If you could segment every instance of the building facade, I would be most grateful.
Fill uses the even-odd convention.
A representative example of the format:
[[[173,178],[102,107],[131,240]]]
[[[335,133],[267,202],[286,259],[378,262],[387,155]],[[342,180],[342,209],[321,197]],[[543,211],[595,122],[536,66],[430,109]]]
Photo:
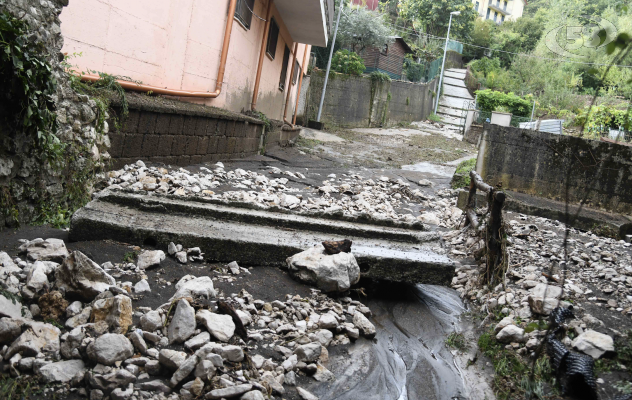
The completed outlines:
[[[286,113],[291,120],[298,89],[299,70],[306,74],[311,45],[326,46],[333,16],[333,0],[108,0],[83,0],[70,2],[60,16],[64,43],[63,52],[69,55],[81,54],[69,60],[76,70],[92,74],[96,71],[118,76],[123,80],[139,81],[161,94],[172,94],[178,99],[217,107],[241,113],[254,107],[271,118],[282,120]]]
[[[475,8],[481,18],[485,19],[489,19],[499,24],[507,20],[514,20],[514,21],[522,16],[527,0],[471,0]]]
[[[402,77],[403,65],[406,54],[414,52],[412,50],[401,37],[396,37],[394,41],[380,49],[376,48],[368,48],[363,50],[359,55],[363,58],[366,69],[364,73],[370,73],[376,71],[388,74],[391,79],[400,80]]]

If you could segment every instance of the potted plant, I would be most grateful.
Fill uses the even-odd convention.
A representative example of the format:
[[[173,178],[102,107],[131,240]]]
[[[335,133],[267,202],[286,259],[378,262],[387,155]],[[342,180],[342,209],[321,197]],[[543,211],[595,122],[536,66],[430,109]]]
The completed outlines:
[[[498,106],[492,113],[491,120],[491,124],[494,124],[502,126],[510,126],[512,115],[508,107],[504,106]]]

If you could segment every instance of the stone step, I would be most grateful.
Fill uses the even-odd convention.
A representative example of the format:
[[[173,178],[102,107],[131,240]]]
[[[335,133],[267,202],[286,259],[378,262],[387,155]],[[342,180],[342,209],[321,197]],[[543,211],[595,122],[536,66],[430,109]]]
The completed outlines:
[[[451,85],[454,86],[463,87],[465,88],[466,86],[463,80],[449,77],[447,76],[445,76],[443,82],[445,84]]]
[[[464,115],[464,111],[463,110],[446,107],[439,105],[437,112],[437,114],[444,114],[460,118]]]
[[[444,73],[444,77],[448,77],[457,79],[462,80],[464,80],[466,76],[466,73],[452,70],[445,70]]]
[[[451,116],[444,114],[437,114],[440,116],[441,120],[442,123],[457,126],[461,126],[461,125],[463,121],[461,118]]]
[[[463,110],[465,105],[464,104],[465,102],[470,100],[457,97],[447,96],[442,96],[439,101],[439,105],[457,110]]]
[[[462,98],[463,101],[468,100],[474,100],[474,98],[470,95],[468,90],[464,87],[453,86],[448,84],[443,84],[443,94],[446,96]]]
[[[447,257],[432,250],[441,246],[438,233],[322,218],[194,201],[152,196],[119,193],[100,196],[75,213],[71,219],[70,240],[79,241],[110,239],[137,245],[149,244],[166,251],[169,242],[180,243],[187,247],[200,247],[209,261],[225,262],[236,261],[241,264],[254,266],[283,265],[288,257],[326,240],[349,239],[353,241],[352,250],[361,267],[363,278],[401,282],[448,285],[454,273],[455,264]]]

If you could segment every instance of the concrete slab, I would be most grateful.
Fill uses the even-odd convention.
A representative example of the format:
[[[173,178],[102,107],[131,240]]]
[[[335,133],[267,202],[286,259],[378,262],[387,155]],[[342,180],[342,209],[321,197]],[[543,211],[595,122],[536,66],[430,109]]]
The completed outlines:
[[[323,142],[344,142],[345,140],[333,134],[328,133],[313,129],[307,128],[302,128],[300,132],[300,136],[308,139],[317,140]]]
[[[453,125],[459,127],[462,125],[463,121],[464,120],[459,117],[454,117],[449,115],[441,114],[437,114],[440,116],[442,124],[443,123]]]
[[[446,114],[455,117],[459,117],[459,118],[463,116],[463,110],[450,108],[439,105],[437,112],[439,114]]]
[[[379,128],[355,128],[350,131],[361,133],[365,133],[383,136],[401,136],[408,137],[418,135],[427,136],[429,133],[415,129],[395,128],[385,128],[387,129]]]
[[[465,79],[466,75],[466,73],[452,70],[447,70],[445,71],[444,72],[444,78],[447,77],[463,80]]]
[[[465,88],[466,86],[463,80],[459,79],[453,78],[446,76],[443,81],[446,84]]]
[[[461,98],[465,100],[473,100],[474,98],[470,95],[468,90],[464,87],[452,86],[453,85],[444,84],[443,87],[443,94],[446,96],[456,97]]]
[[[235,261],[245,265],[284,265],[286,258],[325,240],[348,238],[354,242],[352,250],[361,267],[363,278],[401,282],[448,285],[453,277],[455,265],[448,257],[433,252],[432,248],[440,246],[438,233],[357,223],[292,214],[286,214],[155,196],[124,194],[107,194],[92,201],[73,215],[70,232],[70,240],[77,241],[113,239],[132,244],[155,243],[157,248],[166,250],[168,242],[182,243],[189,247],[200,247],[208,260],[223,262]]]
[[[457,109],[463,109],[464,105],[464,102],[468,100],[466,99],[446,96],[442,96],[439,103],[440,106]]]

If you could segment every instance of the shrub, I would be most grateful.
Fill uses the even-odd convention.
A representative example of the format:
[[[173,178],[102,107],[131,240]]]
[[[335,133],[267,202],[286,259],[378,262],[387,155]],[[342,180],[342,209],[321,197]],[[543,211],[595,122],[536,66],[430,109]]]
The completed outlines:
[[[424,75],[425,70],[425,66],[422,64],[416,63],[408,54],[404,60],[403,69],[405,72],[407,79],[412,82],[417,82],[421,81]]]
[[[334,71],[346,74],[356,75],[360,75],[364,72],[366,68],[363,60],[359,55],[354,52],[351,52],[347,50],[338,50],[334,55],[332,62],[331,69]]]
[[[372,82],[390,82],[391,80],[390,76],[384,73],[377,71],[373,71],[370,75]]]
[[[482,111],[489,112],[496,110],[500,107],[504,107],[510,111],[513,115],[528,117],[530,114],[532,106],[532,102],[522,98],[512,93],[504,93],[487,89],[483,90],[479,90],[475,93],[478,94],[477,101],[480,106]]]
[[[611,128],[615,129],[622,127],[626,130],[632,130],[632,109],[620,110],[608,105],[598,105],[591,108],[587,107],[581,111],[574,121],[575,125],[579,126],[584,125],[589,130],[599,128]]]

